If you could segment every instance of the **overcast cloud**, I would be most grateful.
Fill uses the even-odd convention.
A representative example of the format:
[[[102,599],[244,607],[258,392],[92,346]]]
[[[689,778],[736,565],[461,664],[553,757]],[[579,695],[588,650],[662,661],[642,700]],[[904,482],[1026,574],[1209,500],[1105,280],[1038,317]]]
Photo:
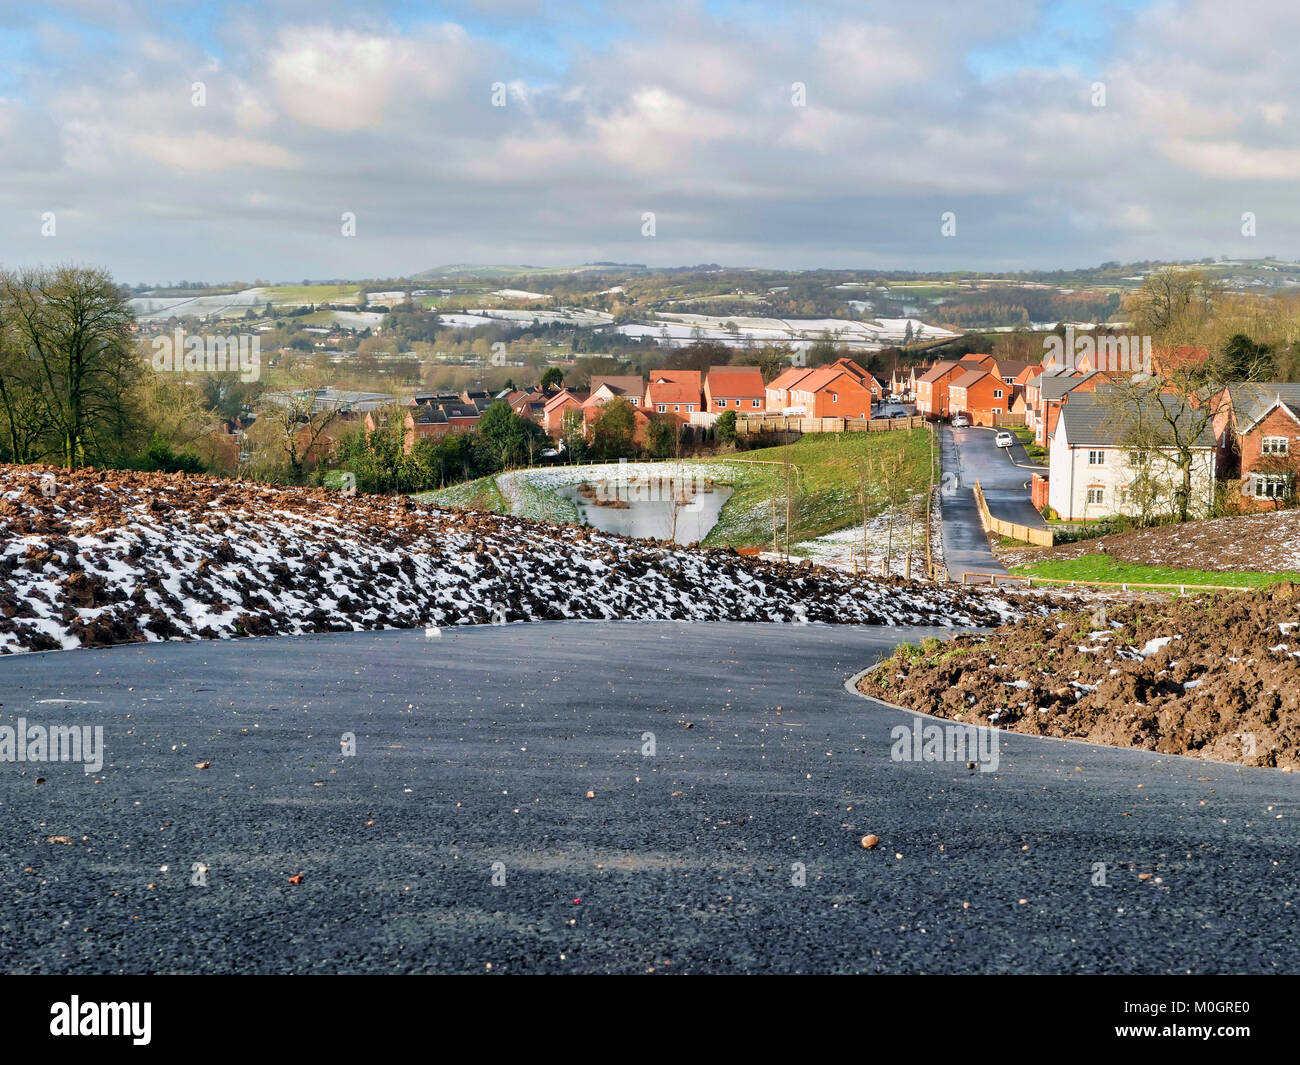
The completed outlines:
[[[564,265],[600,259],[674,266],[709,261],[734,265],[995,270],[1086,265],[1108,260],[1300,254],[1299,64],[1283,45],[1300,38],[1300,6],[1290,2],[1047,3],[1029,0],[940,3],[557,2],[184,4],[160,0],[68,0],[44,5],[0,5],[0,261],[6,265],[73,260],[107,265],[125,282],[391,276],[452,262]],[[941,214],[956,213],[956,236],[941,236]],[[342,213],[356,214],[356,237],[341,235]],[[1258,236],[1242,236],[1242,213],[1253,212]],[[642,213],[655,212],[656,236],[642,236]],[[45,213],[53,211],[56,236],[41,236]],[[493,84],[504,84],[505,107],[493,106]],[[194,82],[202,82],[206,105],[194,106]],[[806,106],[795,106],[795,82],[805,86]]]

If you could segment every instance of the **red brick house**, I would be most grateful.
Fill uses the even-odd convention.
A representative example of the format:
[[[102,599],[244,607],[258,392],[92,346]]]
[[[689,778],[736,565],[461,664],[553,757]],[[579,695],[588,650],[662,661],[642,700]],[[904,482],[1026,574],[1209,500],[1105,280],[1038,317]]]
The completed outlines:
[[[589,441],[591,437],[593,424],[600,414],[603,406],[614,398],[623,399],[630,403],[630,399],[623,396],[613,397],[608,395],[608,389],[603,387],[588,398],[581,407],[584,424],[584,434]],[[644,406],[633,406],[634,421],[633,436],[633,444],[639,448],[645,445],[651,421],[651,412],[647,411]]]
[[[711,413],[720,414],[727,410],[733,410],[739,413],[762,413],[765,408],[765,389],[760,368],[751,366],[711,367],[704,379],[704,409]]]
[[[650,379],[645,388],[644,398],[641,405],[646,411],[672,416],[681,423],[688,423],[690,414],[703,410],[703,384],[701,371],[679,370],[657,370],[651,372]]]
[[[849,359],[837,359],[830,365],[835,365],[849,372],[871,391],[871,400],[879,404],[884,399],[888,389],[887,385],[867,369]]]
[[[765,386],[766,411],[773,413],[781,413],[793,404],[789,392],[796,383],[814,371],[806,367],[789,367]]]
[[[409,454],[418,440],[426,438],[439,438],[448,434],[451,430],[450,418],[442,408],[427,404],[407,409],[405,417],[405,430],[403,444],[404,453]],[[367,416],[368,427],[371,422]]]
[[[872,409],[872,392],[869,383],[865,383],[858,375],[837,364],[832,364],[813,371],[793,384],[790,390],[791,406],[803,408],[803,416],[816,417],[870,418]]]
[[[932,420],[946,417],[952,412],[949,397],[949,389],[954,379],[974,370],[988,371],[997,363],[993,355],[968,355],[958,362],[946,361],[937,362],[917,380],[917,414]]]
[[[998,416],[1008,412],[1015,397],[1014,385],[986,370],[974,369],[952,380],[948,387],[950,413],[964,413],[974,425],[992,426],[996,424]]]
[[[623,397],[634,407],[640,407],[643,401],[644,391],[644,383],[639,375],[592,375],[589,382],[588,395],[594,395],[603,387],[607,387],[612,394]]]
[[[1212,422],[1218,449],[1218,477],[1235,486],[1232,501],[1242,510],[1274,509],[1294,500],[1297,475],[1300,471],[1300,383],[1246,383],[1228,386],[1214,401],[1217,405]]]
[[[563,434],[565,414],[570,411],[581,411],[584,401],[589,398],[589,394],[577,392],[567,389],[563,389],[548,399],[544,407],[541,423],[548,435],[557,439]]]
[[[1049,377],[1045,375],[1039,379],[1038,396],[1038,405],[1035,415],[1035,441],[1044,448],[1055,432],[1061,409],[1072,392],[1094,392],[1099,385],[1110,381],[1109,376],[1099,370],[1075,376],[1064,375]]]
[[[1081,376],[1076,371],[1067,367],[1051,365],[1044,365],[1039,372],[1027,378],[1024,388],[1024,408],[1026,416],[1026,426],[1035,431],[1035,439],[1039,439],[1039,428],[1043,414],[1043,404],[1042,393],[1045,382],[1053,378]]]

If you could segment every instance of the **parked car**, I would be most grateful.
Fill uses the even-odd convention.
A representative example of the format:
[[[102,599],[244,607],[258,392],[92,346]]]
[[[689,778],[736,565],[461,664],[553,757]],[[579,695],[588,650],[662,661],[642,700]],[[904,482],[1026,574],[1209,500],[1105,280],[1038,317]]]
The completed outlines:
[[[907,412],[904,410],[894,410],[889,413],[889,418],[898,418],[907,417]]]
[[[968,419],[962,414],[954,414],[951,420],[951,424],[953,428],[963,428],[969,425]]]
[[[1014,443],[1014,437],[1012,433],[1005,431],[1001,431],[996,434],[995,441],[995,446],[1002,448],[1010,448]]]

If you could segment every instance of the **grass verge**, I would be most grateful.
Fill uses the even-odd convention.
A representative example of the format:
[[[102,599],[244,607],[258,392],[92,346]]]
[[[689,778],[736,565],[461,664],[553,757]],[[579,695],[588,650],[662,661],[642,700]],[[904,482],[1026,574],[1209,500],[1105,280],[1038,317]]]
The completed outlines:
[[[792,509],[790,537],[791,544],[862,523],[859,489],[864,475],[868,485],[868,518],[882,513],[887,507],[886,489],[891,486],[901,497],[925,492],[930,483],[930,441],[926,429],[872,433],[807,434],[792,444],[749,451],[733,456],[682,461],[685,468],[697,465],[707,469],[707,475],[734,490],[716,524],[703,541],[706,546],[770,546],[773,534],[771,499],[778,498],[778,528],[784,529],[785,462],[799,468],[794,476],[798,498]],[[505,513],[510,510],[493,477],[486,477],[415,497],[418,501]],[[554,492],[530,484],[522,477],[517,485],[530,513],[545,520],[576,521],[576,507]]]
[[[1150,583],[1263,587],[1285,581],[1300,581],[1300,572],[1267,573],[1248,571],[1230,571],[1222,572],[1161,567],[1124,562],[1104,554],[1089,554],[1079,558],[1036,562],[1013,567],[1011,572],[1019,575],[1082,581],[1099,581],[1129,583]]]

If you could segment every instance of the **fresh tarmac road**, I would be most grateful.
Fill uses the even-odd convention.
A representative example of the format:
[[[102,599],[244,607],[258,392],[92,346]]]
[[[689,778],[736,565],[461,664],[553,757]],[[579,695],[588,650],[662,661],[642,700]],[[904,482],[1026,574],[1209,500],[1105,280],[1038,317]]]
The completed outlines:
[[[431,640],[417,631],[123,647],[0,658],[1,720],[104,726],[108,760],[93,776],[74,764],[0,763],[0,964],[6,972],[793,972],[1267,972],[1300,970],[1297,883],[1300,778],[1294,775],[1002,733],[996,773],[954,762],[893,761],[891,728],[926,719],[855,697],[843,682],[918,630],[786,625],[554,623],[456,629]],[[205,887],[191,884],[195,863],[207,867]],[[356,756],[341,753],[344,733],[355,734]]]
[[[997,518],[1037,528],[1046,527],[1042,517],[1032,506],[1028,484],[1033,471],[1016,465],[1007,458],[1006,450],[995,446],[995,433],[987,428],[971,427],[955,429],[945,425],[940,428],[942,513],[942,531],[945,560],[951,580],[961,581],[962,572],[1003,574],[1008,571],[993,555],[979,517],[973,490],[976,479],[980,482],[991,513]],[[1018,462],[1029,462],[1019,439],[1010,450]]]

